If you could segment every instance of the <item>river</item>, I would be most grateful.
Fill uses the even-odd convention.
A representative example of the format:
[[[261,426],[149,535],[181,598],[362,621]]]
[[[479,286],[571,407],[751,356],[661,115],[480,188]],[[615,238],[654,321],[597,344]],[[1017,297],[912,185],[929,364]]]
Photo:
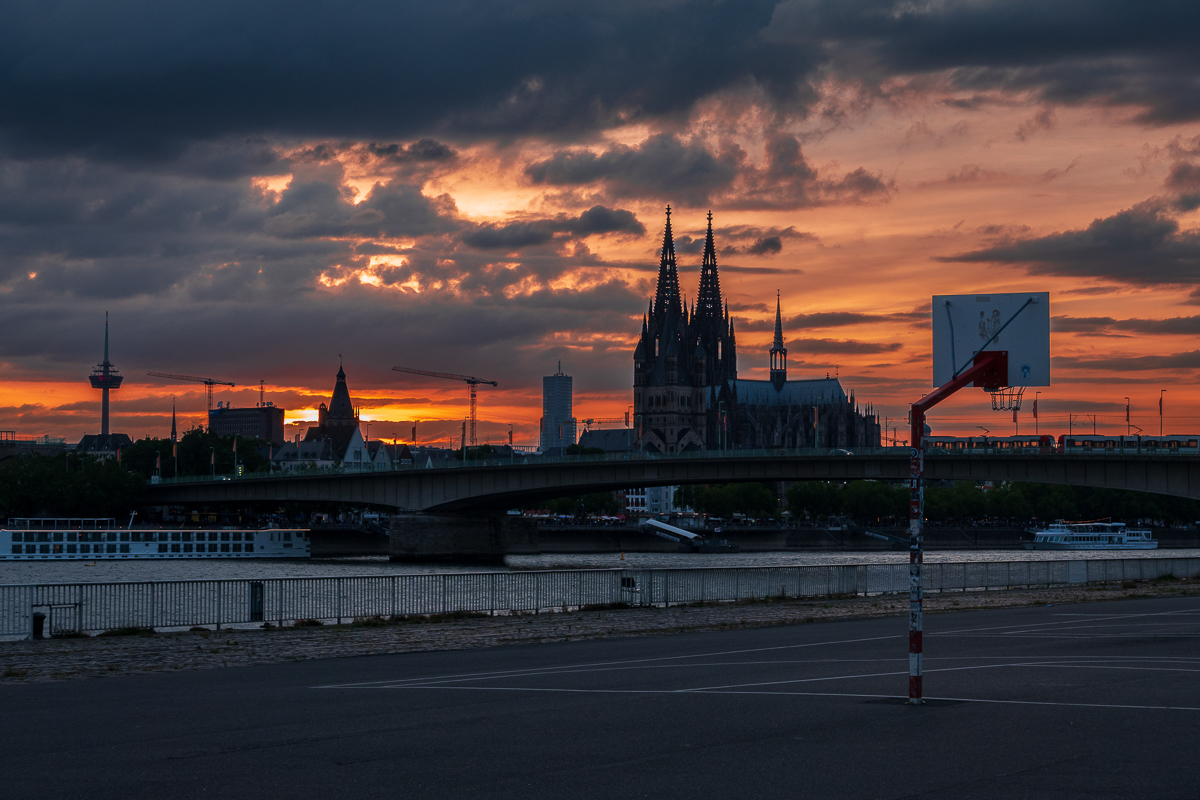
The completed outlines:
[[[134,561],[0,561],[0,584],[82,583],[308,577],[566,569],[729,567],[767,567],[817,565],[907,563],[906,551],[834,552],[769,552],[722,554],[647,553],[559,554],[509,556],[504,566],[491,567],[389,563],[386,556],[299,559],[225,560],[220,559],[188,560],[153,559]],[[1198,549],[1164,549],[1137,551],[1092,551],[1056,552],[1011,550],[943,551],[926,553],[927,563],[985,561],[1045,561],[1113,558],[1190,558],[1200,556]]]

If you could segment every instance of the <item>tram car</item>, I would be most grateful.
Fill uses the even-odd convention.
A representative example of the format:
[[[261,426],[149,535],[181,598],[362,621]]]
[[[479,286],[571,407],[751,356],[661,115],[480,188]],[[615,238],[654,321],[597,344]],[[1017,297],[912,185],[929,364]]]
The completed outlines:
[[[1175,435],[1153,436],[1142,435],[1128,436],[1107,436],[1081,433],[1058,436],[1058,447],[1061,453],[1119,453],[1123,454],[1136,453],[1182,453],[1195,454],[1200,453],[1200,435]]]
[[[1057,448],[1053,435],[1044,435],[1020,435],[1004,437],[982,436],[961,437],[955,436],[927,436],[923,439],[925,450],[937,450],[953,453],[986,453],[1000,451],[1015,451],[1035,453],[1054,453]]]

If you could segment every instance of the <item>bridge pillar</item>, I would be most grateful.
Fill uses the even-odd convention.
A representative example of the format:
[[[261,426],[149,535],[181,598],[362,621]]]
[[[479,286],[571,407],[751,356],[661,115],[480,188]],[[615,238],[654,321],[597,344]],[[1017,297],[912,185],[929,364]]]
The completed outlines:
[[[502,564],[505,554],[538,553],[536,525],[531,521],[498,513],[468,512],[464,513],[440,512],[436,513],[411,513],[391,516],[390,525],[390,561],[411,563]]]

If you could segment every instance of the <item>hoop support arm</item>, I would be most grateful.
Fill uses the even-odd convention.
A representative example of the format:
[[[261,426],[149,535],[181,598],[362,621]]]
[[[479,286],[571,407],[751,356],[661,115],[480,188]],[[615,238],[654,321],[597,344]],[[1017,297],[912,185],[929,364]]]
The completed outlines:
[[[962,388],[972,383],[977,383],[988,389],[1000,388],[1007,384],[1008,355],[1006,351],[984,351],[976,354],[972,365],[951,380],[931,392],[912,405],[912,442],[914,447],[919,447],[923,439],[925,413],[931,408],[949,397]]]

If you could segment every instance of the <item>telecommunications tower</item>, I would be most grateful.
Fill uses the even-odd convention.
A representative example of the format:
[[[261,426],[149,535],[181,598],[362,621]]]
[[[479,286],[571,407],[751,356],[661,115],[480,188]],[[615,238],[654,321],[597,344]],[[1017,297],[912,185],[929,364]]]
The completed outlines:
[[[101,436],[107,437],[109,433],[109,390],[119,388],[123,379],[116,367],[109,362],[109,346],[108,315],[106,311],[105,326],[104,351],[104,359],[102,363],[97,365],[90,376],[91,387],[102,390],[102,403]]]

